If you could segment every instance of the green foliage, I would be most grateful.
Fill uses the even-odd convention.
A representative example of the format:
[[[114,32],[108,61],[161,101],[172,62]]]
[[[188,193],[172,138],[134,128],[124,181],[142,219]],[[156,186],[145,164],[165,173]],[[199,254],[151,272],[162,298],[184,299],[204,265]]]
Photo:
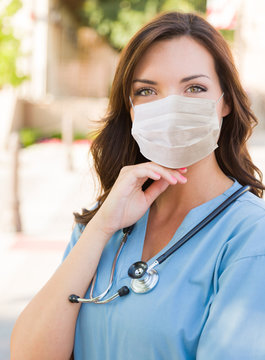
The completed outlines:
[[[20,42],[15,36],[12,28],[11,21],[14,14],[21,8],[22,4],[20,0],[10,0],[8,4],[3,8],[0,5],[0,88],[6,84],[10,84],[14,86],[18,85],[26,79],[26,77],[22,76],[17,73],[17,58],[21,55],[20,50]]]
[[[160,12],[167,11],[194,11],[204,13],[206,10],[206,0],[85,0],[82,8],[81,15],[84,25],[90,26],[96,29],[99,34],[107,39],[112,46],[117,49],[121,49],[141,26]]]
[[[40,130],[32,128],[21,128],[19,132],[20,140],[21,144],[23,147],[27,147],[36,143],[41,136]]]
[[[205,13],[206,11],[206,0],[165,0],[161,10],[164,11],[171,11],[190,12]]]
[[[26,127],[25,128],[21,128],[19,131],[20,142],[22,146],[22,147],[26,147],[49,140],[55,139],[62,140],[62,133],[58,131],[54,132],[49,132],[49,133],[41,131],[42,130],[38,128],[34,128]],[[93,141],[95,137],[94,133],[85,134],[80,132],[74,132],[73,140],[88,140]]]
[[[222,35],[229,44],[232,45],[234,41],[235,33],[235,31],[234,30],[226,29],[223,29],[219,30]]]

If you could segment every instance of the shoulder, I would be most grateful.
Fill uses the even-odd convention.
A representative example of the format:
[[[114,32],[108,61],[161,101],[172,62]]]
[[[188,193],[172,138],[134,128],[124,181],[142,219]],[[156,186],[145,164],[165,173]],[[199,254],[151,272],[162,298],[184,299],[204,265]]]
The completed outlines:
[[[75,245],[76,244],[85,228],[85,225],[78,223],[77,222],[73,228],[73,229],[70,241],[68,244],[63,256],[63,260],[65,259]],[[98,205],[98,202],[96,202],[95,205],[90,208],[90,211],[95,209]]]
[[[247,192],[237,199],[236,203],[240,206],[242,210],[246,209],[246,212],[254,213],[257,215],[265,216],[265,200],[258,197],[252,193],[248,191]]]
[[[228,218],[228,222],[231,229],[237,228],[238,229],[242,229],[251,226],[253,227],[255,223],[260,221],[261,223],[265,222],[265,201],[252,193],[248,191],[240,196],[233,204],[228,207],[226,214]]]
[[[223,246],[220,253],[221,263],[221,268],[225,268],[233,263],[246,258],[253,258],[261,256],[265,256],[265,201],[259,198],[252,193],[247,192],[234,202],[227,214],[228,219],[226,224],[229,228],[229,236]]]
[[[85,225],[78,223],[76,223],[73,229],[71,237],[70,243],[74,244],[72,245],[74,246],[80,237],[85,228]]]
[[[74,226],[72,233],[70,241],[67,246],[63,256],[63,260],[65,259],[75,245],[79,239],[82,233],[86,226],[78,223]]]

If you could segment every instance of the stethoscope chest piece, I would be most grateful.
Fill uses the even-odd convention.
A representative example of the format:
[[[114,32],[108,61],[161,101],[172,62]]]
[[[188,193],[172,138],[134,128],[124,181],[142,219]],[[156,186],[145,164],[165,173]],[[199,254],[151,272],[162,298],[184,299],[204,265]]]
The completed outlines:
[[[131,265],[128,271],[128,275],[132,278],[131,285],[131,289],[136,293],[145,293],[150,291],[154,288],[158,281],[159,277],[157,271],[153,269],[148,270],[148,266],[145,262],[141,261],[139,261]]]
[[[132,278],[131,285],[131,289],[136,293],[146,293],[152,290],[157,284],[159,276],[154,267],[161,264],[192,237],[196,234],[225,209],[234,201],[251,188],[248,185],[243,187],[243,186],[236,191],[228,198],[216,208],[206,217],[179,240],[165,252],[161,255],[148,267],[148,264],[142,261],[138,261],[131,265],[128,271],[128,275]],[[105,304],[119,297],[126,296],[129,292],[129,288],[126,286],[121,287],[116,293],[106,300],[101,300],[109,291],[112,285],[116,261],[127,239],[128,234],[132,231],[133,226],[123,229],[124,235],[119,248],[114,259],[109,284],[106,290],[101,294],[93,298],[93,290],[96,279],[96,275],[94,276],[91,287],[90,295],[90,299],[83,299],[76,295],[72,294],[68,298],[71,303],[88,303]]]

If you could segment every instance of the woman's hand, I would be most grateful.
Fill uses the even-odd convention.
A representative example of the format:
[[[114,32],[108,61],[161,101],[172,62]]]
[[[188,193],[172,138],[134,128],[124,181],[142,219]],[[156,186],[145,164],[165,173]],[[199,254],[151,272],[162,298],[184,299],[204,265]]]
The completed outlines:
[[[174,185],[177,183],[185,184],[187,180],[181,173],[186,172],[186,168],[176,170],[163,167],[153,162],[148,162],[135,165],[123,167],[107,198],[95,216],[104,232],[111,235],[118,230],[131,225],[140,219],[158,196],[170,185]],[[142,186],[149,177],[155,181],[144,191],[142,190]]]

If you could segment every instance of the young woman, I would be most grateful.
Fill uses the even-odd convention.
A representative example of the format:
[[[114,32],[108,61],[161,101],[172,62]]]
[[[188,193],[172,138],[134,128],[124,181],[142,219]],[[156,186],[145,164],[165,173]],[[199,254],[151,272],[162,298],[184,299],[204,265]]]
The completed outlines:
[[[62,265],[21,314],[15,326],[12,337],[12,360],[70,359],[73,349],[75,359],[200,359],[265,359],[265,315],[265,204],[261,198],[264,189],[260,172],[251,161],[246,144],[256,120],[250,109],[247,97],[240,83],[229,48],[220,34],[198,15],[174,13],[160,15],[138,32],[123,51],[113,84],[104,128],[91,147],[102,190],[95,208],[76,216],[76,225]],[[140,260],[146,262],[150,274],[155,260],[192,229],[243,185],[249,184],[250,188],[163,262],[155,266],[160,278],[153,290],[137,294],[137,281],[132,286],[128,270],[131,264]],[[127,295],[103,304],[91,303],[81,305],[69,302],[68,298],[71,293],[87,298],[100,295],[108,286],[113,260],[123,237],[123,229],[133,226],[116,262],[112,287],[101,301],[113,295],[125,285],[131,290]],[[144,265],[141,263],[134,276],[141,276]],[[153,270],[152,285],[159,279]],[[97,269],[96,282],[90,284]]]

